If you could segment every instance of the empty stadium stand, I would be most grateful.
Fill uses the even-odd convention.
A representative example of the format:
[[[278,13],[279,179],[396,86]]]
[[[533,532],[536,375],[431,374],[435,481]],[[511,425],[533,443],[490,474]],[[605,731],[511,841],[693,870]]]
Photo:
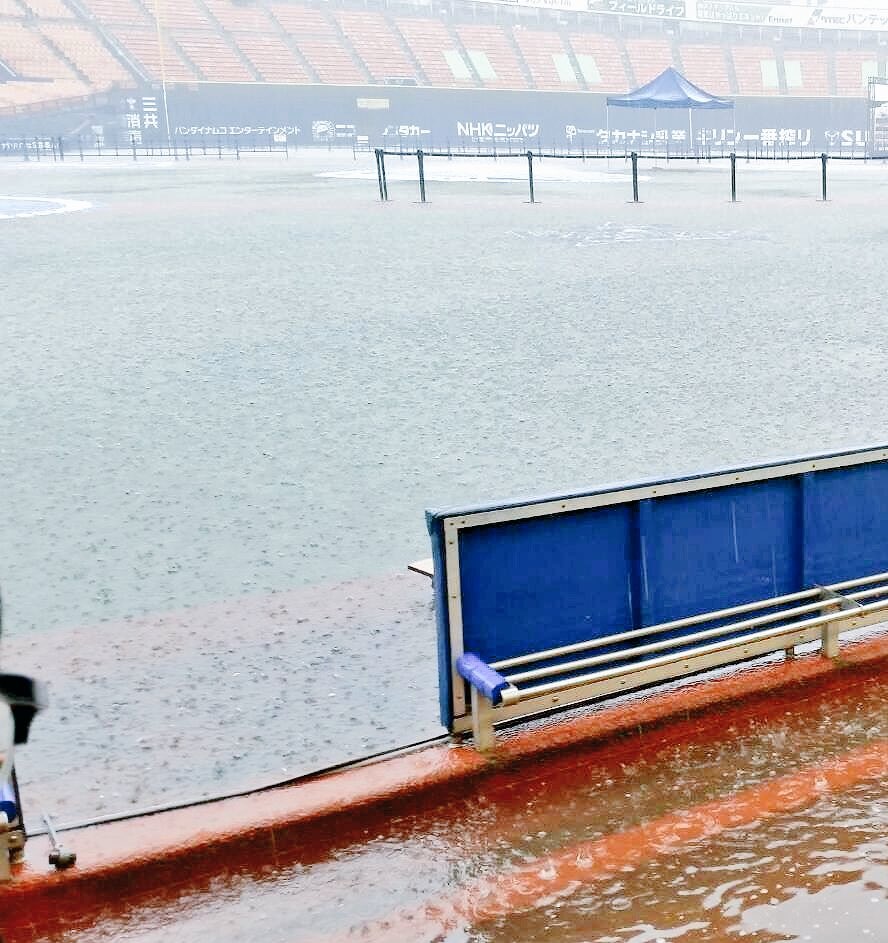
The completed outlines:
[[[485,87],[519,89],[529,87],[529,83],[525,76],[516,51],[509,41],[503,27],[488,25],[458,24],[456,31],[478,76]]]
[[[828,60],[822,53],[814,51],[790,51],[786,50],[783,59],[787,91],[791,94],[820,97],[832,94],[828,72]]]
[[[726,58],[726,51],[724,46],[712,44],[703,45],[694,43],[681,44],[682,72],[689,80],[716,95],[731,95],[731,90]]]
[[[747,47],[733,46],[731,52],[737,78],[737,92],[741,94],[754,95],[773,94],[779,91],[779,79],[774,51],[766,47]]]
[[[671,44],[667,39],[626,39],[625,46],[634,74],[636,84],[641,85],[650,81],[658,75],[665,69],[676,65],[673,59]]]
[[[0,34],[0,60],[13,69],[21,79],[46,80],[56,82],[83,81],[72,66],[50,44],[42,33],[30,23],[25,21],[12,21],[3,24]]]
[[[248,33],[238,32],[233,35],[237,44],[262,79],[267,82],[292,83],[308,83],[313,81],[290,47],[280,36],[269,33]]]
[[[76,23],[46,22],[40,26],[41,33],[54,44],[56,48],[62,52],[68,61],[75,63],[78,70],[95,89],[104,89],[116,83],[124,85],[132,82],[132,75],[87,27]]]
[[[339,26],[366,67],[372,79],[377,82],[383,83],[391,79],[409,79],[419,84],[420,77],[407,55],[401,41],[391,28],[382,14],[373,12],[340,11],[336,16]]]
[[[396,17],[394,22],[426,77],[428,84],[443,87],[470,87],[476,85],[471,69],[461,52],[456,41],[441,21],[423,17]]]
[[[860,52],[836,51],[835,56],[836,93],[841,96],[858,96],[865,94],[869,78],[880,74],[878,58],[874,51],[864,53]]]
[[[307,6],[284,2],[269,3],[269,8],[275,19],[292,39],[321,82],[335,84],[365,84],[369,78],[368,72],[360,67],[345,47],[342,34],[324,12]]]
[[[119,42],[146,71],[150,77],[157,80],[162,79],[172,82],[192,82],[201,77],[194,67],[187,63],[168,37],[162,35],[159,43],[157,31],[152,27],[134,27],[127,26],[116,29],[114,34]]]
[[[624,67],[621,48],[615,38],[592,33],[580,34],[572,32],[568,38],[585,83],[590,90],[602,92],[622,92],[632,87],[633,81],[628,77]]]
[[[62,0],[21,0],[20,4],[28,11],[41,18],[58,19],[74,19],[75,15],[72,9],[65,4]]]
[[[85,0],[82,4],[88,16],[111,26],[118,24],[123,24],[137,26],[153,26],[153,21],[149,16],[144,8],[140,6],[137,0]]]
[[[211,30],[178,30],[171,32],[175,42],[187,57],[197,68],[204,80],[214,82],[248,82],[256,80],[257,76],[248,66],[242,57],[230,47],[228,43]]]
[[[573,16],[569,22],[543,11],[532,22],[509,11],[454,7],[438,16],[400,4],[396,11],[348,0],[321,4],[304,0],[0,0],[0,108],[38,105],[151,82],[283,83],[349,85],[411,84],[455,88],[586,90],[601,93],[623,92],[652,78],[670,64],[681,69],[692,81],[719,95],[865,96],[868,76],[885,72],[885,54],[876,40],[857,35],[854,49],[836,43],[817,45],[799,36],[797,52],[788,44],[769,46],[762,35],[753,43],[740,41],[738,31],[713,25],[685,32],[674,21],[667,34],[660,21],[633,19],[631,36],[621,31],[617,17],[607,33],[601,17]]]
[[[575,88],[579,87],[579,78],[559,34],[516,26],[513,30],[514,39],[528,68],[535,87],[542,89],[554,89]]]

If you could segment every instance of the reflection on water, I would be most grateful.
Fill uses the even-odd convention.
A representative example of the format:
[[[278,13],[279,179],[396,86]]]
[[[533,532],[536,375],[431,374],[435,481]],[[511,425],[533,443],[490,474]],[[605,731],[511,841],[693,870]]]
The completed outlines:
[[[757,943],[790,940],[836,943],[846,940],[888,941],[888,805],[883,784],[876,782],[822,800],[805,811],[765,820],[692,847],[668,859],[656,859],[644,867],[627,869],[619,878],[574,894],[570,899],[539,908],[533,913],[513,917],[470,933],[470,940],[490,942],[552,940],[561,943],[638,943],[677,939],[698,943],[737,939]]]

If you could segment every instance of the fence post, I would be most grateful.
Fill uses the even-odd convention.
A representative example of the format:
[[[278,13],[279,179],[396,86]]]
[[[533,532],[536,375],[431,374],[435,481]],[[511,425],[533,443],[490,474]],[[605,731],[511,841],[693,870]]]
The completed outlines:
[[[736,202],[736,154],[732,151],[730,154],[731,182],[731,202]]]
[[[421,202],[426,203],[426,192],[424,172],[424,157],[422,149],[417,149],[416,155],[417,154]]]
[[[83,162],[84,160],[84,155],[82,138],[78,135],[78,146],[80,161]]]
[[[533,171],[533,155],[532,151],[528,149],[526,153],[528,164],[529,194],[530,202],[532,205],[535,201]]]
[[[378,185],[380,198],[381,202],[385,200],[382,175],[381,152],[379,148],[375,148],[375,156],[377,169]]]
[[[58,138],[58,147],[59,159],[63,162],[65,158],[63,142],[61,135]]]
[[[821,161],[822,181],[822,201],[827,202],[827,163],[828,157],[826,153],[821,153],[820,157]]]
[[[385,165],[385,152],[384,148],[379,150],[379,157],[382,186],[383,200],[385,201],[389,201],[389,197],[387,187],[387,179]]]
[[[632,172],[633,202],[638,203],[639,201],[638,188],[638,180],[637,165],[638,157],[637,152],[633,151],[631,152]]]
[[[131,135],[131,145],[133,160],[137,162],[137,147],[136,142],[135,135]]]

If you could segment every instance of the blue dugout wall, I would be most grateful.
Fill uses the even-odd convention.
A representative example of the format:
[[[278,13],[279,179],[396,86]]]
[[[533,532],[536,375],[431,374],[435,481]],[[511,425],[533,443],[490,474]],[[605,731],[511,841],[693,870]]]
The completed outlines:
[[[473,652],[487,663],[827,584],[888,570],[888,447],[879,447],[793,459],[775,463],[469,508],[427,512],[434,559],[442,723],[451,728],[467,714],[463,682],[453,672],[453,660],[464,651]]]

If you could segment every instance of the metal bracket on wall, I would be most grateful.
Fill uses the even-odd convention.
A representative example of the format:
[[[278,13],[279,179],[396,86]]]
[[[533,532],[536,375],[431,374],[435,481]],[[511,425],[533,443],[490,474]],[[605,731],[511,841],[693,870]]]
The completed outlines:
[[[841,622],[829,622],[822,627],[821,638],[821,651],[824,657],[837,659],[839,651],[839,636],[842,630],[850,626]],[[840,610],[856,610],[861,608],[862,604],[858,601],[843,595],[827,587],[817,585],[823,600],[830,603],[824,610],[828,609],[837,604]]]

